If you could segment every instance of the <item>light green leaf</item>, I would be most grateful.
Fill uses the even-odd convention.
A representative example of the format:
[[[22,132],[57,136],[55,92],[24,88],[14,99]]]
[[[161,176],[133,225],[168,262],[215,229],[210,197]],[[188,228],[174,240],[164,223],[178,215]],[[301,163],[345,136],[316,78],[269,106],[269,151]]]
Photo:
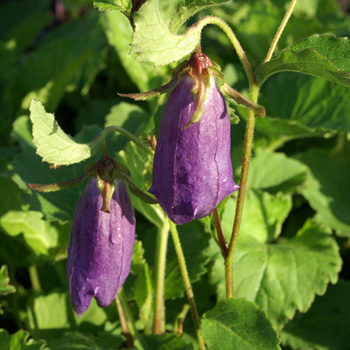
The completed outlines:
[[[5,329],[0,329],[0,350],[50,350],[46,346],[46,342],[43,340],[37,340],[29,339],[30,335],[28,331],[20,330],[13,334],[9,335]]]
[[[270,61],[259,66],[256,73],[258,82],[260,85],[270,76],[279,72],[288,71],[292,71],[312,75],[340,84],[350,87],[350,64],[348,59],[350,52],[350,43],[348,38],[338,38],[334,36],[329,36],[315,35],[298,42],[290,46],[286,49],[276,54]]]
[[[290,195],[285,195],[279,192],[275,195],[272,195],[267,192],[263,192],[255,190],[247,191],[241,227],[240,231],[240,235],[248,235],[252,236],[257,240],[261,242],[269,242],[274,240],[281,234],[282,226],[289,213],[292,208],[292,200]],[[236,198],[230,197],[226,204],[225,211],[222,220],[222,228],[228,240],[232,231],[235,208],[236,204]]]
[[[208,347],[208,350],[230,350],[234,349],[245,350],[275,350],[280,349],[279,344],[279,340],[275,331],[263,311],[255,304],[244,299],[233,298],[233,299],[223,300],[216,305],[215,308],[205,313],[202,319],[202,329],[204,340]]]
[[[16,288],[13,286],[9,284],[10,280],[8,276],[7,266],[6,265],[2,265],[0,269],[0,295],[5,295],[16,292]]]
[[[266,311],[273,325],[279,330],[290,319],[294,316],[296,310],[304,312],[310,308],[316,294],[320,295],[324,294],[329,282],[336,283],[342,263],[339,253],[339,249],[333,237],[323,228],[309,220],[293,239],[280,239],[277,243],[269,244],[263,244],[248,236],[241,235],[235,256],[235,297],[245,297],[249,300],[254,301]]]
[[[169,24],[169,30],[173,33],[177,33],[181,25],[187,21],[191,17],[198,12],[206,8],[213,6],[217,6],[230,1],[231,0],[184,0],[180,5],[177,10],[173,15]]]
[[[95,8],[96,6],[100,11],[113,10],[122,11],[126,13],[126,14],[130,14],[132,6],[132,1],[130,0],[98,0],[93,2]]]
[[[301,155],[298,159],[310,168],[308,175],[306,185],[302,189],[302,193],[309,202],[311,206],[316,212],[316,218],[324,224],[336,230],[337,235],[350,237],[349,195],[350,191],[350,185],[349,181],[350,175],[350,163],[344,160],[338,159],[331,155],[320,151],[314,150]]]
[[[295,191],[296,187],[301,185],[304,183],[306,176],[307,168],[301,163],[292,158],[287,157],[285,154],[273,152],[267,149],[257,149],[252,159],[250,169],[248,184],[248,188],[261,189],[265,189],[272,193],[276,193],[277,191],[290,192]]]
[[[58,238],[59,233],[58,229],[50,224],[49,222],[42,220],[43,214],[39,212],[31,211],[9,211],[0,218],[0,227],[8,234],[12,236],[16,236],[23,234],[24,239],[29,247],[38,255],[49,255],[51,248],[56,248],[59,237]]]
[[[310,348],[320,350],[343,350],[348,349],[349,345],[350,313],[349,294],[350,296],[350,282],[347,280],[341,280],[334,286],[329,286],[325,295],[321,297],[317,297],[315,301],[308,312],[304,314],[298,313],[294,319],[286,325],[281,334],[283,343],[289,345],[293,349]]]
[[[81,162],[90,158],[99,151],[102,141],[102,137],[89,144],[82,144],[75,142],[73,138],[66,134],[60,127],[55,119],[53,114],[47,113],[39,101],[33,100],[30,106],[30,118],[33,124],[33,142],[37,148],[37,152],[43,159],[43,160],[55,166],[68,165]]]
[[[157,66],[161,66],[181,60],[185,56],[193,52],[200,40],[202,26],[193,26],[183,35],[178,35],[172,34],[167,26],[161,17],[158,6],[158,0],[148,0],[141,6],[140,10],[136,12],[134,16],[135,24],[135,31],[134,33],[131,52],[136,54],[137,59],[141,61],[147,61],[152,62]]]

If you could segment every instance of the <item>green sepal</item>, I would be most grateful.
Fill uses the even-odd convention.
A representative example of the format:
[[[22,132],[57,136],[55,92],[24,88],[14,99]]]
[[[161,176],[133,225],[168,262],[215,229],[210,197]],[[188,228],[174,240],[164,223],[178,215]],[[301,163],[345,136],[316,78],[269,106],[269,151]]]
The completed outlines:
[[[255,115],[256,115],[260,117],[265,117],[266,113],[266,111],[264,107],[252,102],[230,86],[225,82],[221,87],[220,89],[224,96],[234,99],[237,103],[245,106],[249,108],[254,110]]]
[[[110,182],[105,181],[98,176],[97,177],[98,181],[97,185],[99,189],[101,195],[103,199],[103,203],[102,206],[100,210],[107,213],[110,213],[109,208],[109,204],[114,192],[115,188],[115,183],[114,181]]]
[[[194,96],[196,105],[195,104],[195,109],[189,121],[184,128],[185,129],[194,123],[197,123],[204,114],[204,105],[210,91],[210,74],[206,68],[200,75],[194,75],[193,77],[195,81],[195,85],[192,91]]]
[[[28,184],[29,187],[34,190],[40,192],[53,192],[69,188],[80,185],[85,179],[85,178],[90,176],[94,174],[95,170],[92,168],[82,175],[74,179],[67,181],[59,183],[47,184],[48,185],[36,184]]]
[[[121,170],[122,169],[115,168],[113,171],[113,176],[122,179],[128,183],[129,190],[140,199],[149,204],[156,204],[158,203],[156,199],[150,195],[147,194],[134,184],[127,173]]]

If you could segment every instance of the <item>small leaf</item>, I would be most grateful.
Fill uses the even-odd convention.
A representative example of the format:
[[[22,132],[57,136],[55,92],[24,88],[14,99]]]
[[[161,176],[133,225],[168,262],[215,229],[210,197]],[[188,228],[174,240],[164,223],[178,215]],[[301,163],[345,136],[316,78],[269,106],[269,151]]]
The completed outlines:
[[[142,6],[134,15],[135,25],[135,31],[134,33],[131,52],[136,54],[136,58],[141,61],[148,61],[152,62],[157,66],[163,66],[180,60],[185,56],[191,53],[196,47],[200,41],[202,26],[195,25],[188,29],[184,35],[176,35],[172,34],[160,15],[158,4],[158,0],[147,0]]]
[[[216,6],[229,2],[231,0],[184,0],[179,6],[177,10],[172,17],[169,24],[169,28],[172,33],[176,33],[182,24],[184,23],[191,17],[198,12],[204,9],[209,7]]]
[[[16,288],[8,283],[10,282],[8,275],[7,267],[8,266],[4,265],[0,268],[0,295],[5,295],[7,294],[16,292]]]
[[[209,350],[229,350],[233,349],[246,350],[275,350],[280,349],[277,335],[263,311],[255,304],[244,299],[235,299],[224,300],[218,303],[215,308],[205,313],[202,319],[202,329],[204,340],[207,345]]]
[[[39,101],[33,100],[30,106],[31,113],[30,117],[33,124],[33,142],[37,148],[37,152],[43,159],[43,160],[55,166],[68,165],[81,162],[91,157],[96,153],[97,153],[99,144],[95,142],[91,145],[85,144],[80,144],[76,142],[60,128],[53,114],[47,113]]]
[[[98,0],[93,2],[94,7],[99,9],[101,11],[111,10],[115,10],[124,12],[129,15],[131,11],[132,5],[132,1],[130,0]]]
[[[36,341],[32,339],[29,339],[30,335],[28,331],[20,330],[13,334],[9,335],[5,329],[0,329],[0,339],[1,349],[16,350],[26,350],[24,349],[33,350],[50,350],[46,347],[46,343],[44,340],[40,340]]]
[[[292,45],[273,56],[270,61],[259,66],[256,73],[258,82],[261,86],[267,78],[276,73],[286,71],[292,71],[312,75],[340,84],[350,87],[350,63],[348,58],[350,53],[350,42],[348,38],[340,38],[330,35],[325,36],[319,35],[315,35],[298,42]]]

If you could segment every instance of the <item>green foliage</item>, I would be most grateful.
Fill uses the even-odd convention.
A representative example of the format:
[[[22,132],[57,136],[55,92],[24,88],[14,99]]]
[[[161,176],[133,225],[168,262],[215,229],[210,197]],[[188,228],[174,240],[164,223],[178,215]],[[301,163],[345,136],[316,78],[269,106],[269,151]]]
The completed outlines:
[[[219,348],[225,350],[233,349],[252,350],[256,349],[263,350],[269,350],[280,349],[277,335],[266,316],[257,305],[246,300],[237,298],[225,300],[218,303],[213,310],[206,312],[202,319],[203,330],[204,338],[209,350]]]
[[[168,219],[158,204],[150,205],[130,192],[136,215],[136,239],[130,274],[123,287],[130,319],[134,319],[135,333],[132,345],[124,334],[115,303],[102,310],[94,300],[80,319],[72,309],[65,272],[67,249],[74,209],[85,184],[56,192],[42,193],[31,190],[28,184],[52,184],[71,180],[84,174],[90,164],[101,159],[101,146],[105,138],[109,153],[145,194],[151,188],[153,155],[113,129],[122,128],[133,134],[140,143],[149,147],[152,135],[157,135],[167,95],[144,102],[134,102],[116,94],[151,90],[170,81],[174,62],[182,61],[201,43],[202,51],[221,65],[227,83],[248,98],[247,79],[229,40],[218,27],[189,26],[206,15],[215,15],[227,21],[239,40],[262,86],[258,103],[266,108],[266,118],[255,118],[255,138],[240,233],[234,257],[234,299],[226,299],[224,260],[217,243],[218,235],[213,216],[178,227],[180,237],[207,348],[228,350],[279,349],[279,338],[286,349],[347,350],[350,323],[349,294],[350,221],[349,217],[350,137],[349,40],[349,15],[341,12],[335,0],[304,0],[298,2],[270,62],[263,63],[272,40],[289,4],[290,0],[175,0],[95,0],[64,1],[64,15],[60,17],[49,0],[6,0],[0,4],[0,291],[0,350],[87,349],[189,350],[198,348],[190,309],[173,243],[169,237],[165,267],[164,300],[164,334],[154,335],[157,235]],[[234,180],[239,183],[247,112],[245,107],[233,105],[240,122],[231,125]],[[231,235],[237,199],[236,192],[217,206],[222,229],[227,244]]]

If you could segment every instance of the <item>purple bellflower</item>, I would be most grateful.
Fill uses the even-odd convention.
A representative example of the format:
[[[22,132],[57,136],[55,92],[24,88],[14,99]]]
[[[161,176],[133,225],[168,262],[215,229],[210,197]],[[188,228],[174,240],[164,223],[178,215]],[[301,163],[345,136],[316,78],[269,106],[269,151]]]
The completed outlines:
[[[193,91],[196,83],[195,79],[190,75],[183,75],[170,95],[165,107],[160,127],[155,153],[153,171],[153,182],[149,192],[155,196],[161,206],[172,221],[177,224],[183,224],[195,219],[203,218],[211,213],[219,203],[223,199],[238,188],[233,179],[232,167],[230,153],[230,121],[225,101],[217,86],[214,77],[209,76],[207,94],[204,103],[204,112],[199,121],[190,125],[190,121],[195,111],[196,103]]]
[[[123,181],[119,179],[115,179],[115,188],[109,203],[109,213],[100,210],[104,203],[98,185],[98,178],[91,177],[76,206],[71,233],[70,244],[68,248],[67,273],[70,294],[73,307],[79,317],[87,310],[94,296],[100,307],[106,307],[110,305],[130,272],[131,262],[135,237],[135,220],[134,211]]]

